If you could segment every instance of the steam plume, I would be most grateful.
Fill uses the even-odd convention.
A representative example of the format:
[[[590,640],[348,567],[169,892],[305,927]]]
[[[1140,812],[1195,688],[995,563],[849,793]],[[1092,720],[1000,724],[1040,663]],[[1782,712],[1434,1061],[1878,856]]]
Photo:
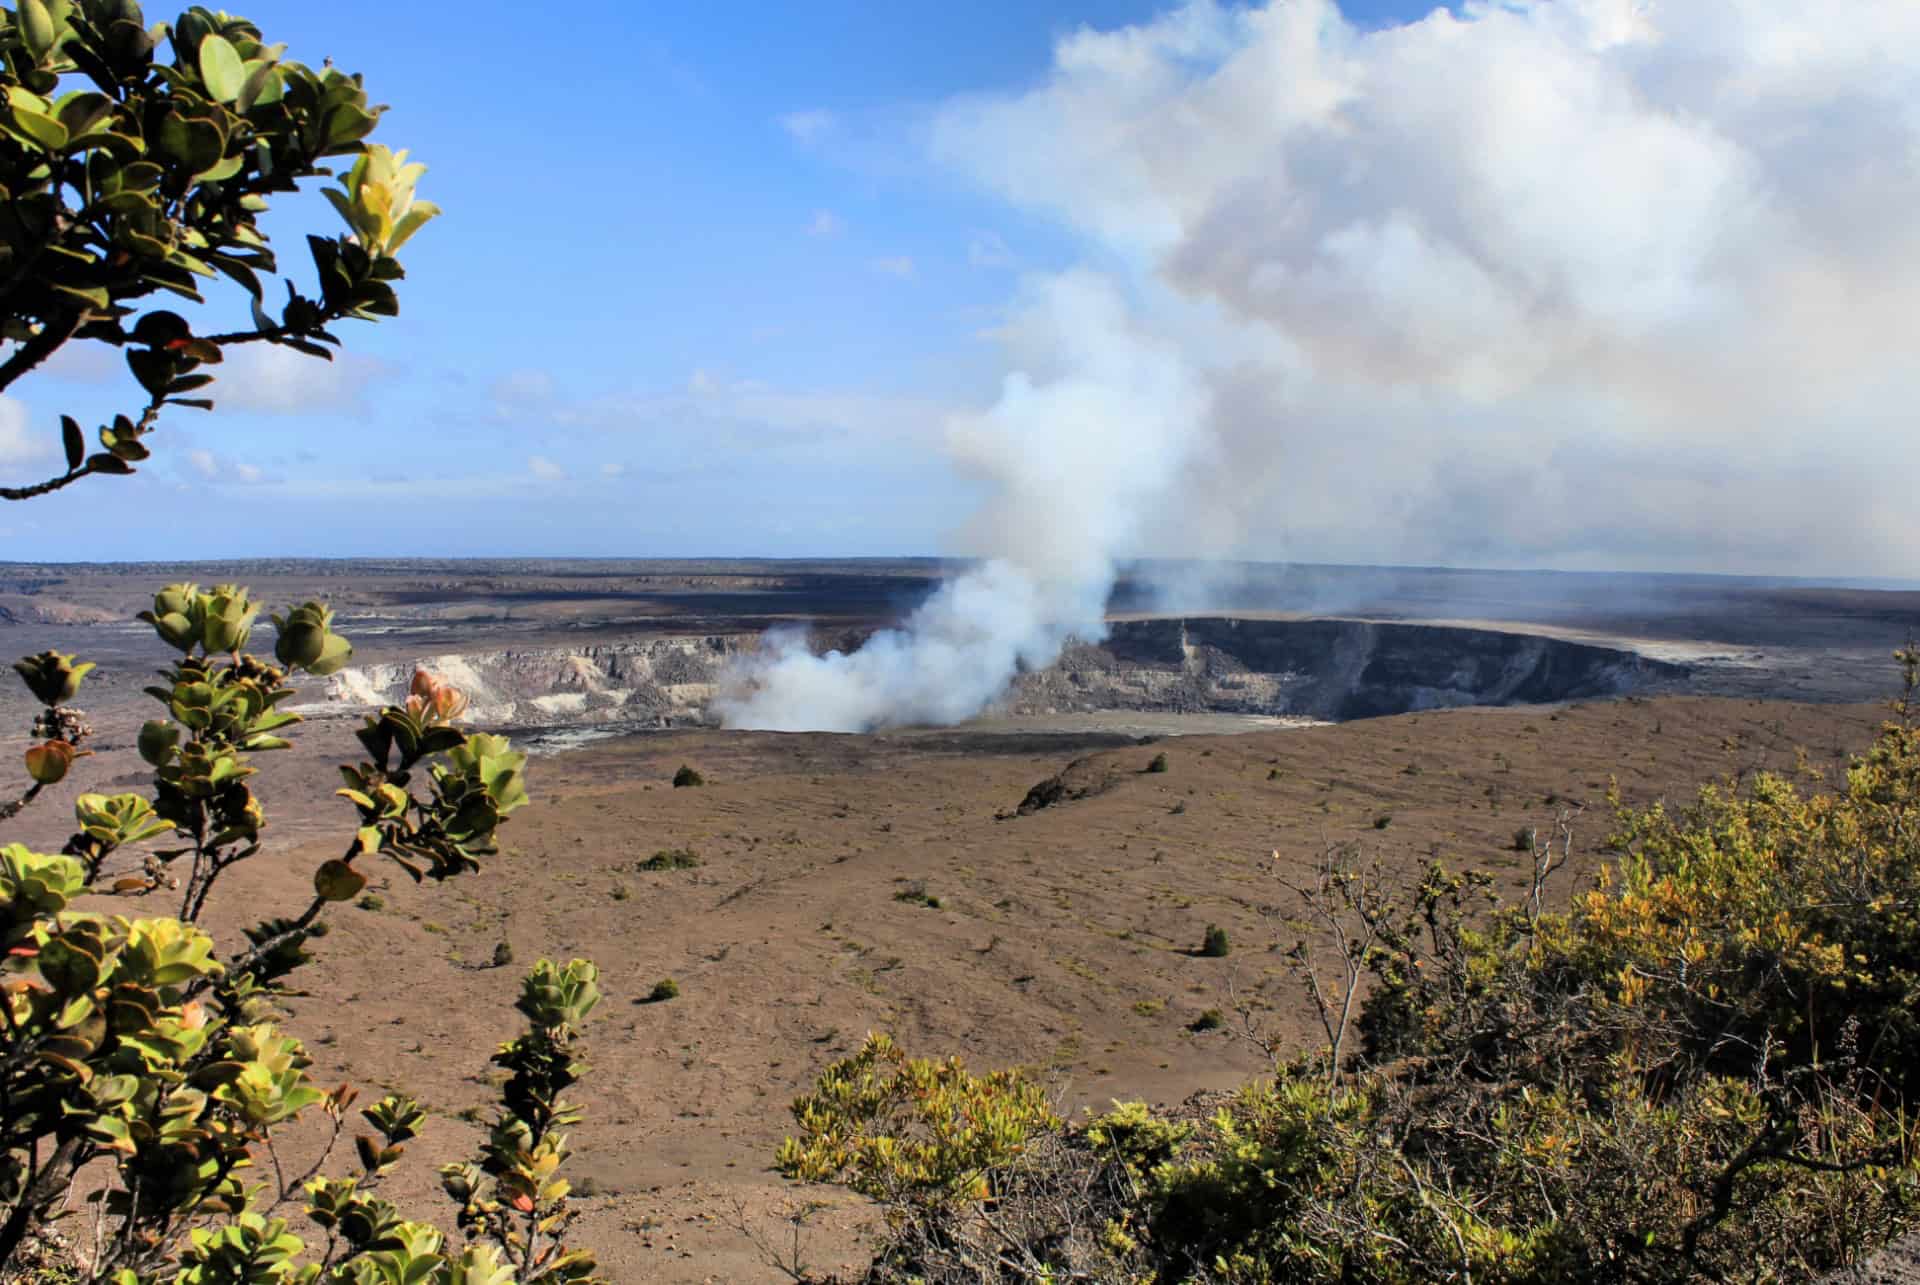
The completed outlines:
[[[997,697],[1017,669],[1049,666],[1069,636],[1098,640],[1117,553],[1137,537],[1141,517],[1158,508],[1167,485],[1180,473],[1206,410],[1205,394],[1177,353],[1134,327],[1113,285],[1090,275],[1070,273],[1036,283],[1020,314],[1019,330],[1029,337],[1026,368],[1006,378],[999,402],[983,415],[958,419],[949,429],[949,447],[957,462],[992,482],[997,494],[974,527],[974,542],[988,560],[943,585],[900,629],[877,633],[856,653],[812,656],[798,635],[771,636],[757,662],[717,704],[728,727],[852,731],[913,722],[952,723],[970,716]]]
[[[950,102],[932,130],[935,157],[1023,211],[1054,219],[1082,243],[1089,268],[1033,283],[1007,330],[1012,375],[996,408],[954,431],[955,456],[999,487],[970,541],[999,561],[941,594],[874,652],[816,662],[788,649],[729,712],[736,724],[846,727],[948,717],[993,698],[1015,666],[1049,660],[1066,634],[1095,632],[1114,558],[1146,553],[1396,563],[1912,576],[1920,522],[1911,500],[1920,381],[1910,326],[1920,301],[1920,5],[1898,0],[1812,6],[1801,0],[1473,0],[1402,27],[1360,30],[1329,0],[1229,7],[1201,0],[1134,28],[1063,38],[1047,79],[1027,92]]]

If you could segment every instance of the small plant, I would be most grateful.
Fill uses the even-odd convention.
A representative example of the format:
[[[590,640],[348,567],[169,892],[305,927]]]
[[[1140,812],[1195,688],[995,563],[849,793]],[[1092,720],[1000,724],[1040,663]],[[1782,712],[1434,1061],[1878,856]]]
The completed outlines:
[[[378,912],[385,909],[386,903],[383,897],[376,893],[369,892],[360,897],[356,904],[361,909],[371,912]]]
[[[671,870],[694,869],[703,863],[693,850],[687,848],[661,849],[651,857],[637,864],[636,869],[647,872],[655,872]]]
[[[893,896],[896,901],[918,905],[931,909],[941,909],[941,902],[939,898],[927,892],[924,882],[914,879]]]
[[[1178,802],[1169,809],[1169,815],[1184,815],[1187,810],[1186,803],[1183,801]]]
[[[1277,768],[1270,768],[1266,779],[1269,781],[1275,781],[1283,779],[1283,773]]]
[[[1536,843],[1537,833],[1535,827],[1522,827],[1516,829],[1512,837],[1511,846],[1512,850],[1518,852],[1533,852]]]
[[[496,944],[492,953],[492,966],[498,968],[510,966],[514,960],[514,950],[509,942],[502,940]]]
[[[1144,1017],[1150,1017],[1158,1015],[1162,1010],[1164,1006],[1162,1001],[1155,999],[1143,999],[1134,1003],[1132,1007],[1135,1013]]]
[[[1166,773],[1169,769],[1169,762],[1166,754],[1162,752],[1155,755],[1146,768],[1146,773]]]
[[[658,1003],[668,1001],[678,997],[681,991],[675,980],[669,977],[657,981],[651,989],[647,998],[648,1003]]]
[[[1393,818],[1392,814],[1388,813],[1383,813],[1374,817],[1372,824],[1375,830],[1385,830],[1392,824]]]
[[[672,787],[679,788],[699,787],[705,785],[705,779],[701,773],[689,765],[683,763],[672,779]]]
[[[629,899],[631,895],[630,889],[624,883],[616,883],[610,891],[611,899],[617,902],[623,902]]]
[[[1226,1024],[1224,1013],[1219,1008],[1209,1008],[1201,1013],[1188,1027],[1191,1032],[1199,1033],[1223,1029]]]
[[[1229,937],[1226,929],[1216,924],[1209,924],[1205,932],[1200,952],[1203,957],[1214,958],[1224,957],[1230,954],[1231,948]]]

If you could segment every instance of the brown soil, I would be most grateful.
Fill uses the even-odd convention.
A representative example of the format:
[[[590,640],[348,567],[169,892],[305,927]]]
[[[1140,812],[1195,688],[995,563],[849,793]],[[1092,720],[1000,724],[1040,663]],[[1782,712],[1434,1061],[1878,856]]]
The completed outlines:
[[[517,1028],[511,1005],[524,964],[542,956],[589,956],[602,967],[607,999],[592,1025],[573,1175],[591,1188],[577,1233],[619,1282],[779,1281],[739,1226],[783,1240],[782,1213],[811,1198],[832,1202],[808,1235],[817,1268],[853,1263],[868,1214],[841,1193],[792,1191],[767,1169],[792,1097],[871,1029],[892,1031],[910,1051],[1035,1068],[1074,1110],[1125,1096],[1172,1102],[1258,1074],[1262,1057],[1230,1034],[1188,1032],[1199,1012],[1249,999],[1269,1029],[1300,1045],[1315,1035],[1281,952],[1297,938],[1282,877],[1301,877],[1327,843],[1354,841],[1409,878],[1433,856],[1489,869],[1514,888],[1524,874],[1513,833],[1574,805],[1579,867],[1558,885],[1562,895],[1600,859],[1609,778],[1633,804],[1687,796],[1705,778],[1793,765],[1796,746],[1824,770],[1869,739],[1880,708],[1665,697],[1553,708],[1472,709],[1237,736],[1186,737],[1088,752],[1069,738],[664,733],[604,743],[536,763],[537,802],[516,815],[490,868],[443,886],[415,887],[396,870],[375,882],[383,909],[341,908],[291,1009],[290,1029],[309,1043],[317,1077],[415,1093],[436,1116],[391,1194],[414,1206],[441,1210],[432,1167],[472,1149],[479,1129],[460,1114],[488,1103],[487,1056]],[[264,785],[290,850],[232,873],[213,927],[225,939],[242,921],[298,905],[312,869],[339,844],[310,837],[347,818],[309,782],[319,758],[352,756],[345,721],[326,720]],[[1014,816],[1030,788],[1079,759],[1071,778],[1112,788]],[[699,854],[697,869],[646,873],[636,867],[660,850],[685,847]],[[1218,960],[1195,954],[1209,923],[1228,930],[1234,951]],[[682,762],[705,774],[704,788],[668,787]],[[274,785],[296,763],[309,781],[289,797]],[[679,998],[645,1003],[655,981],[671,976]],[[65,797],[52,800],[35,825],[57,826]],[[511,945],[516,966],[490,967],[499,942]],[[308,1139],[293,1139],[286,1160],[301,1167]],[[1142,771],[1162,751],[1168,772]]]

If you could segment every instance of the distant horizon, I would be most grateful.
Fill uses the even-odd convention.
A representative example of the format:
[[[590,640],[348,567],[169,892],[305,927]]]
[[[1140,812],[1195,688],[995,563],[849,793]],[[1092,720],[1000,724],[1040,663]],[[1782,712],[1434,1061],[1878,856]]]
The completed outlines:
[[[666,565],[693,568],[741,564],[764,565],[828,565],[869,564],[900,567],[969,568],[988,560],[980,555],[883,554],[838,555],[716,555],[484,554],[416,555],[256,554],[226,557],[134,559],[0,559],[0,571],[36,569],[108,569],[128,571],[259,566],[269,564],[363,566],[526,564]],[[1695,570],[1658,570],[1276,560],[1150,556],[1119,562],[1117,588],[1139,567],[1201,566],[1463,576],[1554,577],[1738,583],[1753,586],[1827,587],[1882,592],[1920,592],[1920,579],[1850,575],[1793,575]]]

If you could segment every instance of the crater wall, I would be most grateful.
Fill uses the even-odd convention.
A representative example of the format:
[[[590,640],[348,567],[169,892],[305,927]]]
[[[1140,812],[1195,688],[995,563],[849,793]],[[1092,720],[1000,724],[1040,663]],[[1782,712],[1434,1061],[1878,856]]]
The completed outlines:
[[[1115,622],[1103,643],[1071,645],[1054,666],[1018,676],[1002,703],[1003,713],[1036,715],[1110,710],[1308,716],[1336,721],[1460,705],[1534,703],[1617,695],[1685,677],[1686,669],[1618,649],[1496,630],[1347,620],[1285,620],[1203,617]],[[347,669],[329,679],[328,699],[337,704],[371,706],[401,699],[416,663],[453,682],[470,695],[474,717],[482,723],[522,727],[622,726],[657,727],[701,724],[728,665],[751,654],[758,640],[750,634],[722,634],[571,646],[441,654]],[[842,633],[830,645],[856,647],[861,637]]]

